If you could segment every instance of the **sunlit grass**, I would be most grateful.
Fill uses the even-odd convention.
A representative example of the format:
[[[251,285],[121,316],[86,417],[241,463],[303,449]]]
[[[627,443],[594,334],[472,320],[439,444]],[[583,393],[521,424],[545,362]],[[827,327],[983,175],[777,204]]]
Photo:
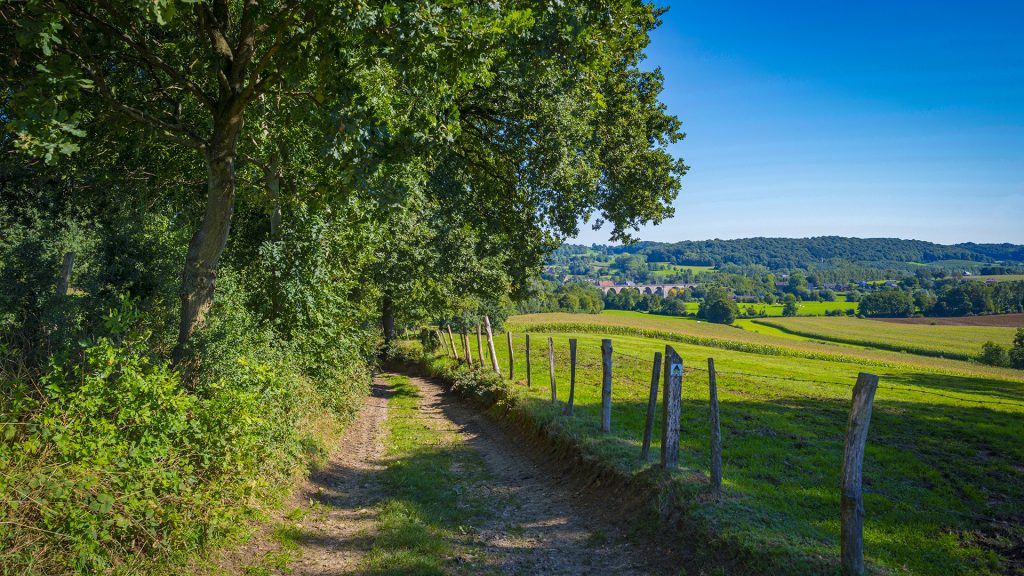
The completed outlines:
[[[769,555],[746,568],[788,574],[817,573],[822,560],[838,556],[839,512],[838,478],[851,390],[860,369],[881,376],[865,461],[866,551],[870,563],[890,571],[923,574],[993,574],[1001,571],[997,541],[1011,542],[1024,536],[1024,487],[1019,466],[1024,457],[1024,387],[1018,382],[988,376],[945,374],[906,364],[869,365],[790,356],[767,355],[674,342],[670,343],[684,358],[682,465],[679,487],[693,505],[695,517],[713,525],[715,534]],[[562,434],[576,439],[584,450],[634,475],[653,465],[660,448],[660,422],[656,421],[651,463],[639,459],[653,352],[664,350],[665,340],[614,334],[612,433],[599,433],[601,333],[531,333],[533,387],[521,387],[524,408],[536,419]],[[709,460],[707,357],[715,357],[721,406],[726,498],[723,503],[707,503],[703,495]],[[562,415],[569,388],[568,338],[579,340],[574,418]],[[524,335],[515,330],[529,320],[513,319],[516,380],[525,379]],[[547,364],[547,337],[555,343],[558,404],[551,404]],[[507,350],[503,334],[496,347],[503,372],[508,373]],[[716,327],[714,334],[746,332],[734,328]]]

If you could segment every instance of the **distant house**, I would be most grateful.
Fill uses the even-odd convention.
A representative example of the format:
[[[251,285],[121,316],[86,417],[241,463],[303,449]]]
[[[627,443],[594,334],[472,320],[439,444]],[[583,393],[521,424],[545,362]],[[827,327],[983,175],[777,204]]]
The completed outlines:
[[[611,287],[615,286],[615,282],[608,280],[601,280],[597,282],[597,286],[602,288]]]

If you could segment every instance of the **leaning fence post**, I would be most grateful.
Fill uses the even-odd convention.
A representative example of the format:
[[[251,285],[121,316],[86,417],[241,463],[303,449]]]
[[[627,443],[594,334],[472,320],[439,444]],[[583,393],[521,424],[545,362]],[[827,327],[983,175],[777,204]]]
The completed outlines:
[[[60,296],[66,296],[69,291],[73,265],[74,252],[66,252],[64,255],[62,272],[57,289],[57,294]]]
[[[656,412],[657,399],[662,357],[662,352],[655,352],[651,380],[649,396],[642,447],[641,458],[645,461],[648,459],[650,446],[653,434],[654,421]]]
[[[454,339],[452,330],[450,324],[446,325],[449,338],[451,348],[451,352],[452,358],[458,360],[458,353],[457,353]]]
[[[484,319],[489,353],[493,370],[500,375],[500,370],[496,353],[491,325],[487,316],[485,316]]]
[[[528,388],[532,387],[530,354],[531,350],[530,343],[530,335],[526,333],[525,348],[526,372],[527,380],[527,384]]]
[[[611,404],[612,382],[612,339],[602,339],[602,391],[601,432],[610,432],[611,424]]]
[[[577,350],[577,339],[569,339],[570,355],[570,388],[566,411],[569,416],[572,416],[574,412],[574,394],[576,374]]]
[[[674,468],[678,466],[681,404],[681,384],[683,372],[683,363],[681,358],[671,346],[666,345],[665,351],[663,407],[662,416],[662,430],[661,463],[664,468]]]
[[[550,380],[551,396],[551,400],[553,403],[557,402],[557,394],[556,385],[555,368],[553,338],[548,337],[548,359]]]
[[[468,330],[464,330],[462,334],[462,338],[464,347],[465,360],[468,366],[468,367],[472,367],[472,359],[471,350],[469,342]]]
[[[482,369],[484,365],[483,343],[482,330],[481,325],[478,323],[476,327],[477,333],[477,341],[478,361]]]
[[[513,339],[511,331],[506,331],[508,348],[509,364],[509,379],[514,381],[514,358]]]
[[[434,330],[434,335],[438,338],[438,342],[446,355],[448,354],[447,344],[445,342],[440,329]]]
[[[862,493],[862,467],[874,396],[878,385],[878,376],[861,372],[853,390],[851,407],[845,441],[842,471],[841,520],[841,563],[843,576],[862,576],[865,572],[863,553],[863,521],[864,511]]]
[[[719,410],[715,365],[713,358],[708,358],[709,385],[710,435],[711,463],[711,486],[713,496],[717,499],[721,499],[722,475],[722,455]]]

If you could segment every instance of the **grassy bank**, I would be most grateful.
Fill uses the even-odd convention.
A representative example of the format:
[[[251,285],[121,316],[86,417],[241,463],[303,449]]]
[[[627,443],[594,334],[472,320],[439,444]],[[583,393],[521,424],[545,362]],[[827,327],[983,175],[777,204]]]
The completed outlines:
[[[684,359],[682,469],[660,488],[663,500],[674,502],[684,530],[707,545],[707,565],[757,573],[801,574],[837,572],[839,513],[838,475],[850,392],[860,366],[820,359],[755,353],[674,342]],[[866,549],[869,565],[877,572],[921,574],[1000,574],[1009,571],[1023,536],[1024,487],[1015,463],[1024,458],[1024,435],[1018,423],[1024,414],[1024,393],[1016,382],[981,376],[943,375],[904,365],[870,367],[881,379],[865,462]],[[643,479],[657,471],[654,463],[638,460],[652,354],[664,348],[665,341],[641,336],[615,335],[612,433],[598,432],[601,333],[531,333],[533,387],[513,385],[516,411],[548,432],[573,443],[584,454],[614,467],[627,477]],[[724,449],[726,499],[719,503],[709,502],[705,493],[708,461],[707,378],[705,360],[712,355],[718,367]],[[574,418],[562,415],[568,388],[568,338],[580,341]],[[549,335],[555,342],[559,403],[551,404],[547,370],[546,343]],[[516,380],[525,378],[524,337],[514,337]],[[503,340],[497,348],[503,372],[508,373],[507,352]],[[659,453],[656,428],[653,454]]]

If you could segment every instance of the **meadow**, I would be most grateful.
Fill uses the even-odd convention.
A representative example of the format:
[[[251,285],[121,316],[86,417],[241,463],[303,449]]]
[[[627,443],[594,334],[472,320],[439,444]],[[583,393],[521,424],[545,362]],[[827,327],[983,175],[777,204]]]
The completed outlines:
[[[760,324],[752,324],[753,320],[740,320],[733,326],[709,323],[691,318],[653,315],[640,312],[606,310],[601,314],[542,313],[515,317],[511,322],[518,327],[527,326],[536,331],[581,331],[651,337],[667,341],[688,343],[709,347],[776,355],[821,359],[864,367],[877,366],[908,365],[922,370],[937,371],[952,375],[991,377],[1020,382],[1024,382],[1024,372],[1005,368],[998,368],[960,360],[936,357],[844,344],[784,333],[776,328]]]
[[[836,301],[828,302],[807,301],[797,303],[797,316],[823,316],[828,312],[840,311],[845,313],[849,310],[857,311],[859,306],[857,302]],[[742,315],[748,308],[752,308],[759,316],[774,317],[782,317],[784,304],[744,303],[737,303]],[[696,314],[699,308],[700,302],[686,302],[686,312]]]
[[[992,341],[1007,347],[1011,347],[1015,329],[1007,327],[933,325],[925,324],[902,324],[847,317],[828,317],[806,318],[791,317],[766,320],[758,318],[751,323],[774,327],[790,334],[812,338],[870,347],[952,358],[968,359],[977,356],[985,342]]]
[[[834,573],[839,544],[839,470],[851,389],[861,368],[881,376],[865,461],[866,555],[873,572],[920,574],[1001,574],[1024,533],[1024,490],[1019,463],[1024,457],[1024,387],[1017,381],[983,374],[954,374],[910,363],[871,363],[862,367],[853,362],[772,353],[770,348],[728,349],[641,335],[613,334],[616,325],[586,324],[597,318],[624,320],[610,316],[560,315],[565,331],[537,330],[542,315],[548,327],[558,324],[549,314],[511,318],[517,386],[524,407],[539,423],[576,440],[585,451],[631,474],[643,474],[656,464],[660,433],[657,423],[649,462],[639,458],[653,353],[670,343],[684,359],[681,468],[670,488],[687,508],[687,522],[733,552],[731,571],[789,574]],[[712,356],[717,366],[724,453],[724,500],[712,503],[705,494],[709,463],[707,361]],[[612,433],[599,433],[601,363],[600,342],[605,336],[613,339]],[[579,340],[574,417],[563,415],[569,388],[569,338]],[[716,339],[729,329],[738,337],[736,344],[749,345],[747,331],[669,319]],[[552,404],[547,365],[547,337],[554,339],[558,403]],[[525,386],[525,331],[531,335],[532,387]],[[508,375],[508,353],[504,334],[496,337],[501,370]],[[756,335],[784,348],[783,339]]]

